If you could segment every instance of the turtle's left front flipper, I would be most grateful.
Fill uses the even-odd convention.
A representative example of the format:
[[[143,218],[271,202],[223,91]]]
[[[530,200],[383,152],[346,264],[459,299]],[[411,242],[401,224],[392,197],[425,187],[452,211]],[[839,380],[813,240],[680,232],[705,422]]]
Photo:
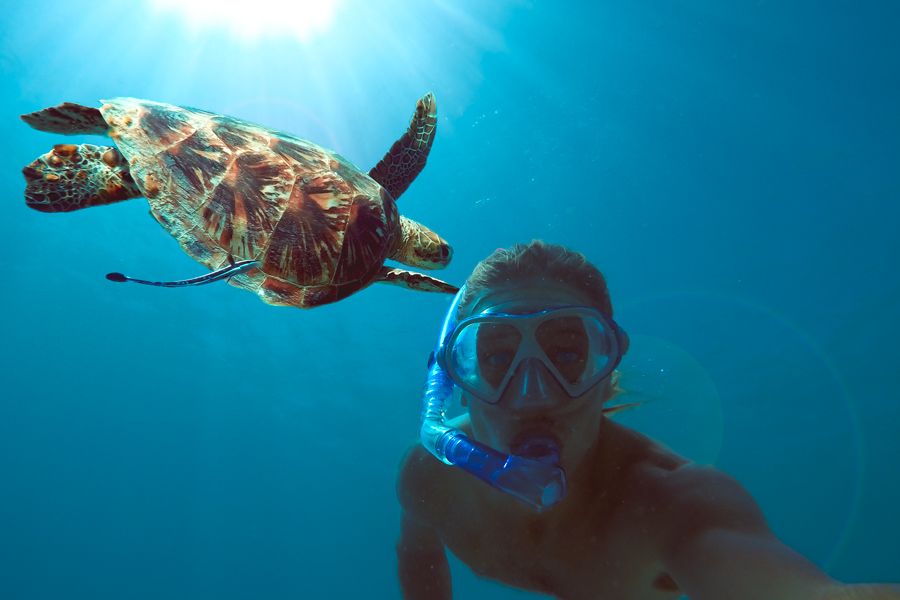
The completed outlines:
[[[429,153],[433,142],[437,124],[436,109],[436,101],[433,93],[429,92],[419,100],[407,131],[395,142],[381,161],[369,172],[369,176],[385,188],[395,200],[406,190],[425,165]]]
[[[439,279],[416,272],[395,268],[383,267],[374,281],[377,282],[383,282],[402,286],[412,290],[453,294],[458,293],[458,288]]]

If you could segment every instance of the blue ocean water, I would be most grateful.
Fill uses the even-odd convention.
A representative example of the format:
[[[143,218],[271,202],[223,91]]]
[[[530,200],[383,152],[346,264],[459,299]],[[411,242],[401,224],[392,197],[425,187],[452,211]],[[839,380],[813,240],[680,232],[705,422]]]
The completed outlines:
[[[285,130],[335,150],[368,171],[406,127],[417,97],[434,90],[439,112],[438,134],[427,167],[400,200],[401,212],[433,228],[455,246],[453,263],[438,275],[457,284],[494,248],[539,238],[583,251],[608,277],[618,321],[633,335],[633,349],[622,365],[624,386],[645,405],[619,418],[698,461],[712,463],[738,478],[756,496],[777,536],[842,581],[900,580],[899,340],[900,53],[896,4],[758,0],[600,3],[348,0],[338,5],[330,26],[302,40],[281,31],[250,40],[142,2],[57,3],[40,0],[7,7],[0,31],[0,106],[6,151],[0,155],[0,217],[5,225],[0,420],[0,597],[20,599],[189,598],[398,598],[394,549],[399,519],[393,484],[402,453],[415,441],[425,362],[450,297],[375,285],[339,303],[306,311],[268,306],[250,294],[223,284],[178,291],[108,283],[108,270],[166,280],[204,272],[152,218],[143,199],[66,214],[41,214],[24,206],[21,167],[66,138],[29,129],[17,116],[67,100],[95,106],[100,98],[133,96],[204,108]],[[482,580],[453,560],[456,597],[503,599],[539,597]]]

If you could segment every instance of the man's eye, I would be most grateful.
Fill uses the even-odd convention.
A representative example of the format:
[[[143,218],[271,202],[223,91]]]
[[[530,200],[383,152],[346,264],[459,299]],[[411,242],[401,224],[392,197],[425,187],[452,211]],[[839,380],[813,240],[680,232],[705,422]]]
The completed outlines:
[[[556,352],[554,356],[555,358],[554,362],[560,365],[572,365],[581,362],[583,359],[581,352],[573,350],[561,350]]]
[[[491,367],[498,368],[507,366],[512,358],[511,354],[508,352],[494,352],[488,354],[483,357],[484,362]]]

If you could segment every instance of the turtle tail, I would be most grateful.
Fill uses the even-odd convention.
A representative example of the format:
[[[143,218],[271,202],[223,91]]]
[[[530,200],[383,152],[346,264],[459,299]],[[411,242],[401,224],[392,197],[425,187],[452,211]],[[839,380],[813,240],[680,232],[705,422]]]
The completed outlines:
[[[26,205],[42,212],[66,212],[98,205],[108,204],[143,195],[131,177],[126,160],[116,148],[84,144],[78,145],[60,144],[24,168],[23,173],[27,182],[25,193]]]

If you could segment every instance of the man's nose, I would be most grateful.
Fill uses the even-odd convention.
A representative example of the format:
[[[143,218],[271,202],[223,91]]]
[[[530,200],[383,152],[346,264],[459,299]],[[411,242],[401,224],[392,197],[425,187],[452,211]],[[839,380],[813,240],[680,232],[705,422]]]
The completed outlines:
[[[552,406],[557,402],[562,391],[556,380],[541,361],[533,357],[525,360],[519,365],[507,388],[504,400],[508,407],[516,409],[533,409]]]

